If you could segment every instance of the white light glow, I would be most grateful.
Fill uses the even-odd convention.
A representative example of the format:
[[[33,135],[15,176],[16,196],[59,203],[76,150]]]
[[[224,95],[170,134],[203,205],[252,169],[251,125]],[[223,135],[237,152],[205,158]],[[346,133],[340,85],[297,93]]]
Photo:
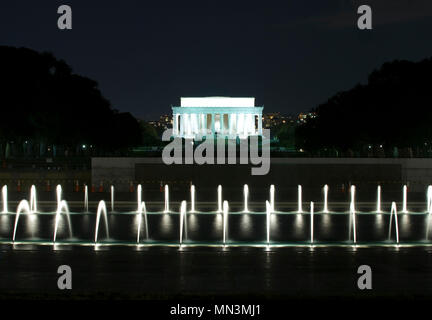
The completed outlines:
[[[255,107],[255,98],[251,97],[242,98],[232,97],[181,97],[181,107]]]

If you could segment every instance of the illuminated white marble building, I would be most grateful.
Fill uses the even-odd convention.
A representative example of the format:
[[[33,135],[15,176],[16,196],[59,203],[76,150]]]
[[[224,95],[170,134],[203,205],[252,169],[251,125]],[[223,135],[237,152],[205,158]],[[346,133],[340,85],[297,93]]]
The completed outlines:
[[[259,106],[255,106],[255,98],[251,97],[243,98],[221,97],[205,97],[197,98],[181,97],[181,106],[173,106],[173,136],[177,137],[199,139],[204,136],[207,137],[223,137],[244,139],[249,136],[262,135],[262,113],[263,107]]]

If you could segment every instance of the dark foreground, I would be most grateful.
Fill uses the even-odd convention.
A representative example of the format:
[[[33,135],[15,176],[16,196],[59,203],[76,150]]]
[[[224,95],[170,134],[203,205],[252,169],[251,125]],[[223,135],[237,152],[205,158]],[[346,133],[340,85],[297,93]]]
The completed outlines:
[[[413,305],[428,308],[432,294],[432,247],[376,247],[362,248],[342,247],[321,247],[312,249],[308,247],[279,248],[266,251],[262,248],[185,248],[181,251],[174,247],[101,247],[97,250],[93,247],[71,246],[56,250],[49,246],[2,245],[0,253],[0,298],[5,306],[13,307],[20,312],[45,312],[51,308],[52,300],[56,306],[64,306],[71,313],[78,315],[82,313],[82,309],[73,307],[78,303],[97,309],[100,314],[109,313],[114,309],[153,312],[160,319],[197,319],[197,316],[171,316],[170,311],[173,306],[205,306],[212,309],[215,304],[260,304],[262,309],[261,315],[253,318],[287,318],[295,308],[307,310],[308,315],[334,311],[334,307],[349,307],[353,315],[368,314],[370,309],[364,308],[372,303],[387,315],[412,310]],[[357,268],[365,263],[372,268],[372,290],[359,290],[357,286]],[[57,286],[57,267],[65,264],[72,268],[72,290],[59,290]],[[226,318],[226,316],[207,314],[204,319]],[[233,318],[245,318],[234,314]],[[90,304],[89,299],[98,301]]]
[[[267,251],[263,248],[184,248],[180,251],[174,247],[101,247],[97,248],[73,246],[56,250],[49,246],[18,246],[3,245],[0,255],[0,294],[4,297],[24,297],[33,299],[95,297],[103,299],[108,298],[168,299],[186,297],[210,298],[215,297],[250,297],[275,299],[296,298],[373,297],[393,298],[398,297],[407,297],[429,298],[432,294],[432,247],[373,247],[363,248],[341,247],[318,247],[278,248]],[[357,286],[357,267],[365,264],[371,267],[373,275],[373,290],[359,290]],[[71,291],[57,289],[57,268],[61,265],[68,265],[72,268],[73,286]]]

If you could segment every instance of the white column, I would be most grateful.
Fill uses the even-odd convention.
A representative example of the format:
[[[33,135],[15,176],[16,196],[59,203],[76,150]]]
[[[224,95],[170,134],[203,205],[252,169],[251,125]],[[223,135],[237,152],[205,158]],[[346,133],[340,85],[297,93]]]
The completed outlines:
[[[185,127],[186,135],[189,137],[191,133],[191,127],[190,114],[186,114],[184,115],[185,117]]]
[[[242,131],[243,125],[243,116],[245,115],[241,114],[237,114],[236,117],[237,128],[236,132],[237,130],[237,135],[240,135]]]
[[[177,135],[177,114],[173,114],[173,129],[172,133],[174,136]]]
[[[258,134],[261,135],[262,135],[262,115],[260,112],[258,115]]]
[[[199,133],[199,114],[195,113],[195,115],[194,113],[192,117],[193,127],[193,132],[195,135]]]
[[[180,114],[179,116],[180,122],[180,136],[183,136],[184,134],[184,114]]]

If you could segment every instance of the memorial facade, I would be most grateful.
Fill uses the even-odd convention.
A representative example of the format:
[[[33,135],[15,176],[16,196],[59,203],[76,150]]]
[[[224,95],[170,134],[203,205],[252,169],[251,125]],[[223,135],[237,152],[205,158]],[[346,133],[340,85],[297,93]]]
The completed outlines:
[[[173,118],[173,136],[178,137],[201,140],[203,136],[207,138],[227,137],[231,139],[245,139],[250,136],[262,135],[262,106],[255,106],[255,98],[251,97],[244,98],[222,97],[182,97],[180,106],[172,106]]]

